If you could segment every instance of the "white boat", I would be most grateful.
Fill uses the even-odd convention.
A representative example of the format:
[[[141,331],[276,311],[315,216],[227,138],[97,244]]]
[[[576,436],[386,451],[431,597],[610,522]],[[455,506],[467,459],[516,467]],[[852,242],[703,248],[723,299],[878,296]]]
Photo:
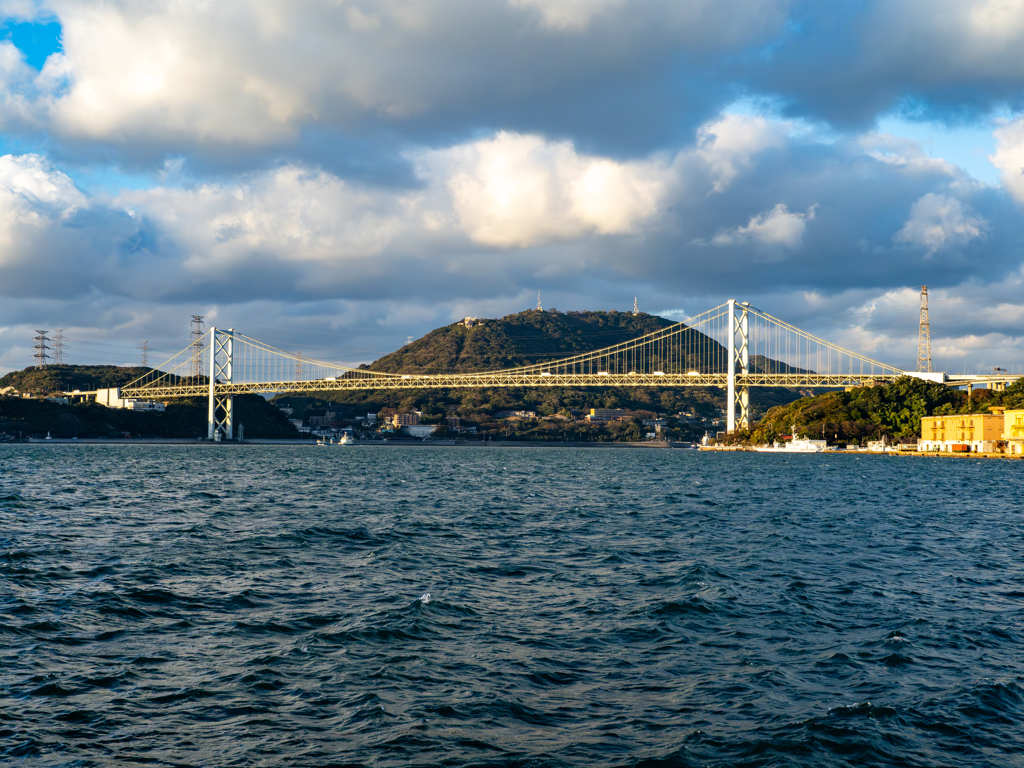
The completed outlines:
[[[355,441],[351,434],[347,433],[343,433],[341,437],[336,441],[329,438],[326,439],[322,438],[317,441],[317,445],[322,446],[345,445],[351,445],[355,444]]]
[[[824,452],[827,448],[827,442],[824,440],[812,440],[808,438],[800,438],[796,437],[796,426],[792,426],[793,440],[783,443],[775,442],[772,446],[754,447],[754,452],[760,452],[809,453],[815,453]]]

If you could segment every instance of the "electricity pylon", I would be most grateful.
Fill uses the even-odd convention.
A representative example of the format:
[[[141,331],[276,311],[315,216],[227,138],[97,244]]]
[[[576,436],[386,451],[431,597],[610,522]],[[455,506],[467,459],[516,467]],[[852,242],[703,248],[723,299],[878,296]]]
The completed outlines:
[[[921,302],[919,328],[919,337],[917,371],[930,373],[933,371],[931,355],[930,334],[930,329],[928,309],[928,295],[927,286],[921,286]]]

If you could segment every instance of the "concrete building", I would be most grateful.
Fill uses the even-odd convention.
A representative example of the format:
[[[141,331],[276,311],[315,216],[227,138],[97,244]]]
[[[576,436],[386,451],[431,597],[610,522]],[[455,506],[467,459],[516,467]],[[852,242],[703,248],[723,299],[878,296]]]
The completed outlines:
[[[918,450],[926,452],[994,452],[998,449],[1004,430],[1004,416],[1001,408],[994,408],[992,413],[984,414],[962,414],[942,416],[923,417],[921,423],[922,435]]]
[[[628,417],[631,412],[621,409],[592,408],[585,417],[586,421],[597,422],[605,422],[616,421]]]
[[[421,411],[414,411],[413,412],[400,414],[395,414],[392,418],[392,426],[397,427],[415,426],[420,424]]]
[[[161,412],[165,411],[165,405],[161,403],[131,398],[121,398],[119,388],[109,388],[96,390],[96,403],[112,408],[118,408],[136,411]]]
[[[1003,436],[1006,447],[1006,452],[1010,454],[1024,455],[1024,410],[1006,410],[1003,415]]]

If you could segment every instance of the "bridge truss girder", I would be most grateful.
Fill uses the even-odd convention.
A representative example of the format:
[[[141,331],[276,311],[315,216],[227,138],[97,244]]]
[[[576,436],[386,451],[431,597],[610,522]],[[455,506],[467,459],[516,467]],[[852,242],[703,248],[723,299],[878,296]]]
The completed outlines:
[[[218,382],[211,388],[207,384],[121,389],[121,397],[162,399],[181,397],[199,397],[208,395],[212,388],[216,397],[244,394],[307,393],[348,391],[411,390],[446,388],[531,388],[554,387],[717,387],[728,388],[728,374],[602,375],[586,374],[551,375],[468,375],[424,374],[403,378],[395,377],[300,381],[242,382],[236,383]],[[896,380],[897,375],[747,373],[735,375],[736,390],[752,387],[790,387],[829,388],[867,385]]]

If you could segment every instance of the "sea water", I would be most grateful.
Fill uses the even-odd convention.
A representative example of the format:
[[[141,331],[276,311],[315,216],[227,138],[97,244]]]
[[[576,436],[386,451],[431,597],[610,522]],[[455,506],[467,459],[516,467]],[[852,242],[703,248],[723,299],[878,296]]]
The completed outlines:
[[[688,451],[557,448],[15,445],[0,447],[0,764],[24,766],[744,766],[1004,766],[1024,764],[1024,462],[833,455],[708,454]]]

